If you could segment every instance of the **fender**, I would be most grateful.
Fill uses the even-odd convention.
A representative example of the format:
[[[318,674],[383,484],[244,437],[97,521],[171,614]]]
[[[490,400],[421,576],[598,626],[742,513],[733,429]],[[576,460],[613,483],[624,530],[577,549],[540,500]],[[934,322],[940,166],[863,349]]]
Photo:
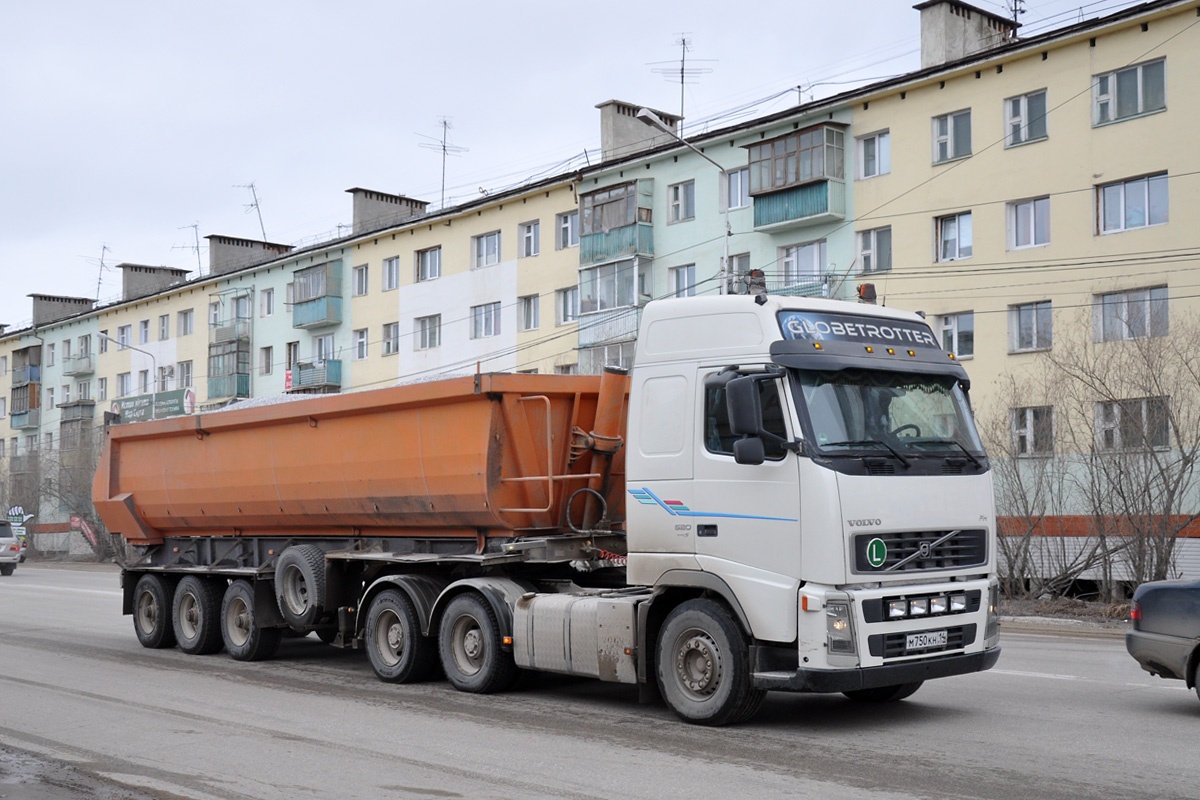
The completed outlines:
[[[655,582],[655,587],[679,587],[704,589],[713,592],[727,602],[743,629],[748,635],[752,635],[752,630],[747,617],[734,592],[724,580],[718,576],[708,572],[678,569],[672,569],[662,574]]]
[[[446,606],[455,596],[472,590],[480,593],[488,602],[496,616],[502,637],[511,637],[513,633],[513,609],[517,601],[522,595],[538,591],[531,583],[508,578],[469,578],[454,582],[445,588],[435,602],[429,625],[428,635],[436,635],[436,629]],[[511,645],[504,648],[511,650]]]
[[[363,632],[366,622],[366,616],[371,602],[377,594],[390,587],[395,587],[404,593],[412,603],[417,615],[423,634],[427,636],[431,635],[431,622],[435,604],[439,596],[446,588],[449,582],[444,579],[421,574],[393,574],[380,577],[373,582],[364,593],[358,605],[355,624],[355,634]]]

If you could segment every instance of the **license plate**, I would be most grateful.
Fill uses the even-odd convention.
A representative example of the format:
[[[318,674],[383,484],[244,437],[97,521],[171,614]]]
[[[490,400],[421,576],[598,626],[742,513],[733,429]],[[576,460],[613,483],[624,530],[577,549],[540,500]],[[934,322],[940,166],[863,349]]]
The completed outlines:
[[[906,651],[922,650],[926,650],[934,648],[944,648],[947,643],[947,630],[941,630],[907,634],[906,643]]]

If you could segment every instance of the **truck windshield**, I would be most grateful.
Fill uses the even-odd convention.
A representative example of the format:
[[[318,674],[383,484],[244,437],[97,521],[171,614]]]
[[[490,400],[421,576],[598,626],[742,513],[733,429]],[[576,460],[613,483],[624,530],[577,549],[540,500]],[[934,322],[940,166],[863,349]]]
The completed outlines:
[[[798,375],[804,407],[814,444],[826,455],[850,451],[875,450],[904,459],[929,454],[946,455],[947,451],[983,455],[983,450],[964,394],[953,376],[928,375],[872,370],[847,369],[834,372],[799,370]]]

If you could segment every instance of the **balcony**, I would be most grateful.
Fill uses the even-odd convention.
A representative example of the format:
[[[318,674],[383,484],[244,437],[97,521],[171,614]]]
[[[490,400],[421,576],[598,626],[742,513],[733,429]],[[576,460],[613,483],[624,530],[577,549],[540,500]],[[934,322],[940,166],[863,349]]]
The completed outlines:
[[[633,224],[614,228],[606,232],[587,234],[580,237],[580,266],[603,263],[636,255],[654,255],[652,224],[637,222]]]
[[[755,229],[762,231],[785,230],[844,220],[845,214],[845,183],[839,180],[825,179],[795,187],[758,195],[753,198]]]
[[[12,385],[15,386],[32,383],[39,383],[41,379],[41,369],[40,365],[30,365],[14,369],[12,373]]]
[[[207,391],[209,400],[236,397],[242,398],[250,396],[249,387],[250,383],[250,375],[243,373],[213,376],[207,378]]]
[[[80,376],[89,375],[94,373],[94,359],[91,353],[82,353],[77,355],[68,357],[63,360],[63,366],[62,371],[65,376]]]
[[[218,324],[211,327],[211,342],[216,343],[248,340],[250,336],[250,319],[230,319],[223,320]]]
[[[594,313],[581,315],[578,320],[578,343],[581,348],[619,341],[629,341],[637,338],[642,310],[641,306],[627,306]]]
[[[340,324],[342,320],[342,298],[334,296],[323,296],[306,301],[294,303],[292,308],[293,316],[293,327],[307,329]]]
[[[40,427],[40,409],[31,409],[23,412],[10,414],[10,425],[13,430],[27,429],[36,429]]]
[[[303,393],[315,393],[335,391],[340,390],[342,379],[342,362],[338,360],[324,360],[326,361],[313,363],[297,362],[292,371],[291,385],[288,391]]]

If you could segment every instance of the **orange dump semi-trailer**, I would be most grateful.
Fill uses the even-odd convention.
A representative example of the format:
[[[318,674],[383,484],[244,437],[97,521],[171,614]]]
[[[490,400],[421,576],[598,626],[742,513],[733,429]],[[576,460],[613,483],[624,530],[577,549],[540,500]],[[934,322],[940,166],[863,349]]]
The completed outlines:
[[[330,395],[109,428],[93,487],[94,504],[109,529],[135,545],[159,544],[169,536],[355,536],[480,537],[569,530],[566,504],[577,490],[590,488],[607,498],[607,526],[619,528],[624,517],[623,457],[617,437],[623,432],[628,380],[624,375],[584,376],[486,374],[342,395]],[[570,506],[571,521],[579,528],[594,523],[601,505],[584,491]]]

